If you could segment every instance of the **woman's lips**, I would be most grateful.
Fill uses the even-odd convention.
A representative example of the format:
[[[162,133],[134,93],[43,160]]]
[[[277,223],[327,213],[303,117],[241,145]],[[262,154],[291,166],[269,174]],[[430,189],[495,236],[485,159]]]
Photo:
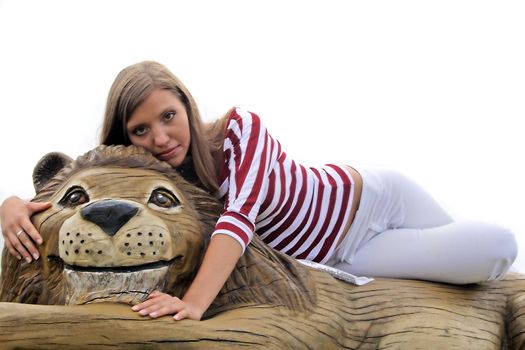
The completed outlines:
[[[164,161],[173,158],[176,154],[179,146],[177,146],[173,148],[164,152],[157,154],[157,158]]]

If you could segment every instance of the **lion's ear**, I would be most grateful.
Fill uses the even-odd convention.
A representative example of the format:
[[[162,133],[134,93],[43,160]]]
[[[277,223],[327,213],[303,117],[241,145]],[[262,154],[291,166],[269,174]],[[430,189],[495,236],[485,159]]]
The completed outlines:
[[[58,172],[68,164],[73,161],[70,157],[62,153],[58,152],[52,152],[47,154],[38,161],[33,171],[33,182],[35,190],[38,193],[48,181],[54,177]]]

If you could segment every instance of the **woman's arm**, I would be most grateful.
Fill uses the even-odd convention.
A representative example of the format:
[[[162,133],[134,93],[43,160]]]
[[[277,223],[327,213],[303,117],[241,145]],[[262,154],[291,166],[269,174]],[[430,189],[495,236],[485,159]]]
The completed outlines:
[[[227,165],[224,169],[229,179],[228,193],[224,195],[225,199],[224,210],[218,220],[202,264],[197,275],[184,296],[181,300],[159,292],[152,293],[147,301],[132,308],[141,314],[153,317],[175,313],[174,319],[190,318],[199,320],[220,291],[245,248],[250,242],[253,236],[255,228],[255,220],[258,213],[268,186],[269,174],[281,153],[280,145],[269,136],[264,126],[257,115],[237,108],[232,110],[229,118],[224,145],[225,161]]]
[[[219,292],[230,275],[241,255],[243,250],[239,243],[232,237],[222,234],[213,236],[206,252],[201,266],[195,278],[182,300],[178,298],[157,291],[152,293],[146,302],[133,306],[131,310],[138,311],[140,315],[154,318],[170,314],[175,314],[173,318],[178,321],[187,318],[195,320],[200,320],[202,316],[211,304]]]

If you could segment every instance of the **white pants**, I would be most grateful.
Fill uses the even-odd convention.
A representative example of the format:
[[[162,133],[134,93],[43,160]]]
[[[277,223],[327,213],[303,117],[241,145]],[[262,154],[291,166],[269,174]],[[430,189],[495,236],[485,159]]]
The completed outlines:
[[[387,171],[357,169],[363,178],[363,190],[359,207],[353,222],[345,237],[327,264],[355,275],[366,276],[418,279],[457,284],[464,284],[495,280],[503,277],[517,256],[517,245],[513,233],[502,227],[491,224],[475,222],[454,222],[432,197],[414,182],[395,172]]]

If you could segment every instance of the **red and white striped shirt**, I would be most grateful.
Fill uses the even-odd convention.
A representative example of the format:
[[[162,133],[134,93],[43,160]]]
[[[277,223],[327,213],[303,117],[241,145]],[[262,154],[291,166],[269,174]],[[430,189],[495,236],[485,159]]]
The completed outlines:
[[[220,178],[221,185],[218,196],[224,200],[224,209],[216,225],[213,235],[224,234],[231,236],[239,242],[244,250],[251,240],[255,231],[270,246],[293,257],[324,263],[332,254],[348,220],[354,192],[353,180],[345,167],[330,164],[317,168],[308,168],[296,163],[283,152],[278,141],[271,137],[257,115],[237,108],[232,111],[228,119],[223,149],[223,167]]]

